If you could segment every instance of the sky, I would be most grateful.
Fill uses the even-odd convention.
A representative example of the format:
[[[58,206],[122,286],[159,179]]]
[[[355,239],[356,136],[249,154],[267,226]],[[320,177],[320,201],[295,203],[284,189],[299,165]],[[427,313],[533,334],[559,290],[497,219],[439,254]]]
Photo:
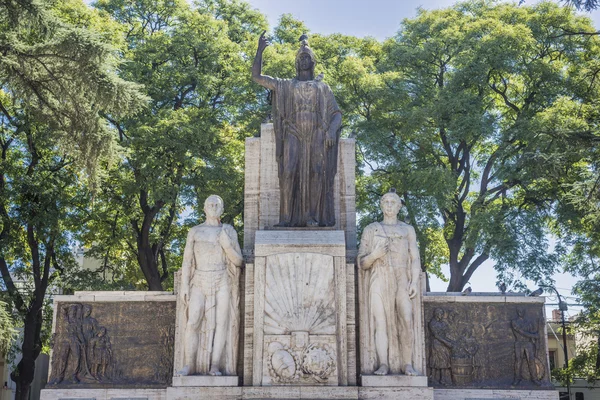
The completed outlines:
[[[275,27],[280,16],[286,13],[292,14],[296,19],[303,21],[311,31],[325,34],[340,33],[362,37],[371,36],[381,40],[394,36],[398,30],[402,19],[415,17],[418,7],[429,10],[448,7],[455,3],[455,0],[418,0],[414,2],[402,0],[265,0],[246,0],[254,7],[267,16],[271,27]],[[600,26],[600,10],[588,14],[593,20],[596,27]],[[526,0],[525,4],[534,4],[534,1]]]
[[[399,0],[294,0],[245,0],[268,17],[271,28],[276,26],[280,16],[285,13],[292,14],[297,20],[302,20],[312,32],[323,34],[340,33],[362,37],[371,36],[381,40],[394,36],[398,30],[403,19],[416,17],[418,7],[429,10],[448,7],[456,2],[452,0],[418,0],[414,2]],[[475,272],[470,281],[470,285],[475,292],[497,292],[496,283],[496,274],[494,270],[492,261],[487,261]],[[571,294],[571,289],[577,279],[567,274],[556,274],[554,278],[556,287],[562,296],[567,296],[567,302],[572,305],[575,301]],[[430,283],[432,291],[445,291],[448,284],[436,277],[432,277]],[[595,27],[600,27],[600,10],[587,14],[593,20]],[[547,303],[558,303],[557,299],[553,293],[546,293]],[[581,308],[570,306],[567,315],[574,315]],[[534,282],[527,282],[527,286],[532,290],[537,288]],[[547,317],[555,306],[546,306]],[[447,277],[449,272],[446,266],[443,270]],[[535,2],[526,0],[527,5]]]

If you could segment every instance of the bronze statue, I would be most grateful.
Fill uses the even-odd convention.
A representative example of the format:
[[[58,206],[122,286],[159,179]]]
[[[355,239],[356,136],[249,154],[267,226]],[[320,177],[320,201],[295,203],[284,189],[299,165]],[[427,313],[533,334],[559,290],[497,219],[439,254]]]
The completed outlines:
[[[280,221],[278,226],[304,227],[329,226],[335,225],[333,189],[337,165],[338,144],[341,126],[341,113],[329,86],[321,81],[321,76],[314,78],[316,59],[308,44],[306,35],[302,35],[300,48],[296,56],[297,77],[293,79],[281,79],[261,74],[263,50],[270,44],[263,33],[259,39],[258,48],[252,70],[252,77],[254,81],[273,92],[273,120],[276,139],[276,153],[280,190]]]

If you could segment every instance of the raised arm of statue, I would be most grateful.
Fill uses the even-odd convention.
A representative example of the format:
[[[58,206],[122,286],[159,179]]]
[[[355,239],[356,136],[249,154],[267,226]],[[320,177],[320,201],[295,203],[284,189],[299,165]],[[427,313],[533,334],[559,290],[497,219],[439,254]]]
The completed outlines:
[[[192,273],[192,268],[194,264],[194,254],[193,250],[194,246],[194,235],[195,229],[191,228],[188,233],[184,252],[183,257],[181,272],[181,280],[179,289],[179,293],[180,297],[183,301],[183,304],[187,306],[187,304],[189,297],[189,289],[190,277]]]
[[[419,284],[421,272],[420,256],[417,244],[416,234],[414,228],[411,226],[409,226],[408,240],[409,244],[409,251],[411,274],[411,281],[409,289],[409,296],[412,300],[419,292]]]
[[[266,75],[262,75],[262,56],[265,48],[271,44],[265,36],[266,31],[263,31],[259,39],[257,52],[253,63],[252,70],[252,79],[257,83],[266,88],[271,90],[275,90],[276,80],[272,77]]]

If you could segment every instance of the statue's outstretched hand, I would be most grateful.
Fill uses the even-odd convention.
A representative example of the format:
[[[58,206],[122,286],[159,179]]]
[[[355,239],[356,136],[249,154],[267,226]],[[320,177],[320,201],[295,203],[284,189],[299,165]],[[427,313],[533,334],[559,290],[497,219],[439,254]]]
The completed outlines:
[[[258,45],[258,51],[261,52],[267,47],[271,44],[269,40],[265,37],[266,31],[263,31],[263,32],[259,38]]]

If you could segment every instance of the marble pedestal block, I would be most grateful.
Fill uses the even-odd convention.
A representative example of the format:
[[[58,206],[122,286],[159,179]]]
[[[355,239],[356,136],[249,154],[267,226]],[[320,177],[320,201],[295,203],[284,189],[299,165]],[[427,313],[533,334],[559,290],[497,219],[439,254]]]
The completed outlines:
[[[355,345],[354,296],[350,294],[354,287],[354,269],[346,265],[346,246],[344,232],[335,230],[264,230],[256,232],[254,264],[248,264],[246,270],[244,360],[244,376],[243,381],[245,386],[341,386],[356,384],[355,366],[356,352]]]
[[[177,387],[237,387],[239,384],[239,380],[238,376],[173,376],[172,386]]]
[[[377,375],[361,375],[361,382],[364,387],[428,387],[427,377],[423,376],[390,375],[379,376]]]

